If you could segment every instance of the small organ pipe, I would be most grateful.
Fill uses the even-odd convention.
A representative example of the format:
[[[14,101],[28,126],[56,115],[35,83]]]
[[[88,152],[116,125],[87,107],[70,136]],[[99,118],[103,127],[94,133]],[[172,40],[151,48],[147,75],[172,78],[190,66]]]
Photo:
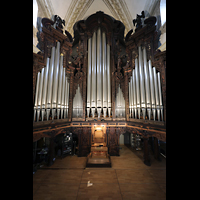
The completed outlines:
[[[158,83],[158,88],[159,98],[160,108],[162,120],[163,122],[163,110],[162,97],[161,83],[160,74],[160,72],[157,73]]]
[[[147,62],[146,48],[144,46],[143,50],[143,54],[144,68],[144,73],[145,83],[146,97],[147,113],[148,113],[149,121],[151,118],[151,104],[150,97],[149,82],[149,74]]]
[[[140,84],[141,100],[141,104],[143,115],[143,119],[145,119],[146,109],[145,93],[144,84],[144,77],[143,66],[143,62],[142,53],[141,46],[139,46],[139,68],[140,80]]]
[[[139,81],[139,77],[138,62],[138,58],[136,58],[135,61],[135,73],[136,87],[137,101],[137,105],[138,117],[140,120],[140,90]]]
[[[66,89],[64,88],[66,88],[65,83],[65,68],[63,68],[62,81],[62,91],[61,96],[62,94],[61,101],[61,120],[63,117],[64,103],[65,93]]]
[[[62,84],[62,80],[63,66],[63,55],[61,52],[60,59],[60,65],[59,69],[58,84],[58,92],[57,96],[58,94],[57,99],[57,119],[59,119],[60,114],[61,102],[61,98]]]
[[[156,107],[157,113],[158,121],[160,121],[160,107],[159,103],[158,88],[157,77],[156,73],[156,69],[157,68],[153,67],[153,72],[154,80],[155,94],[156,99],[155,97],[156,100],[155,103],[156,103]]]
[[[92,88],[91,103],[93,105],[91,105],[94,109],[96,106],[96,32],[93,33],[92,42]]]

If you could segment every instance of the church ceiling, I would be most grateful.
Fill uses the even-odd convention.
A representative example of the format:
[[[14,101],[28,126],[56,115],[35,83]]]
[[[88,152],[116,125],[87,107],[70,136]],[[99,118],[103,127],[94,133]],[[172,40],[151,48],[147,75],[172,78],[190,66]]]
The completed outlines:
[[[125,34],[127,34],[130,29],[134,29],[133,23],[132,20],[136,18],[136,14],[140,14],[143,9],[144,9],[146,4],[149,0],[37,0],[38,4],[42,9],[46,15],[46,17],[51,18],[53,14],[54,15],[56,14],[60,16],[61,18],[65,20],[65,27],[63,27],[73,35],[73,27],[74,23],[80,20],[85,19],[92,14],[96,13],[98,11],[102,11],[106,14],[110,15],[111,16],[117,20],[120,20],[125,26]]]

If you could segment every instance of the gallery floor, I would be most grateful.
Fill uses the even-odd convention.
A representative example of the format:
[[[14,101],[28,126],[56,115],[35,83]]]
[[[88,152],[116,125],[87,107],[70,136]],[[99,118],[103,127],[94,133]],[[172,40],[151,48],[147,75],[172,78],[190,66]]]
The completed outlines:
[[[151,161],[151,166],[146,166],[143,162],[143,151],[132,151],[127,147],[123,145],[120,150],[120,156],[111,156],[112,168],[85,168],[86,161],[86,157],[68,156],[62,159],[56,159],[54,164],[50,167],[44,167],[38,170],[33,176],[33,200],[106,200],[166,200],[166,161],[163,156],[161,162],[154,159],[153,155],[150,155]]]

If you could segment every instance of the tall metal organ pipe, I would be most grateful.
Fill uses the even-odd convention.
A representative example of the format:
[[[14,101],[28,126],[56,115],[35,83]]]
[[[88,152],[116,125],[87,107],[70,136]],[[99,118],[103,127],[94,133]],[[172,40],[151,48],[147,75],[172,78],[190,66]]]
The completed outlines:
[[[61,97],[62,95],[61,100],[61,120],[63,118],[64,104],[65,93],[66,89],[65,82],[65,68],[63,68],[62,81],[62,90]]]
[[[140,120],[140,90],[139,81],[139,77],[138,62],[138,58],[136,58],[135,61],[135,75],[136,85],[136,89],[137,103],[137,107],[138,117]]]
[[[157,73],[158,83],[158,87],[159,97],[160,109],[162,120],[163,122],[163,111],[162,98],[161,82],[160,76],[160,72]]]
[[[88,66],[87,81],[87,117],[89,117],[91,104],[90,100],[91,98],[91,76],[92,78],[91,71],[91,58],[92,54],[91,47],[91,42],[92,38],[89,38],[88,41]]]
[[[143,50],[143,54],[144,68],[145,85],[146,97],[146,103],[147,111],[149,119],[150,121],[151,117],[151,104],[150,97],[149,82],[149,73],[147,64],[147,60],[146,49],[144,46]]]
[[[158,85],[156,72],[156,68],[154,66],[153,68],[154,82],[155,91],[155,95],[156,99],[155,97],[156,103],[156,108],[158,121],[160,121],[160,106],[159,102],[158,89]]]
[[[108,90],[108,98],[107,96],[108,100],[108,114],[110,118],[111,114],[111,81],[110,66],[110,46],[111,45],[107,44],[107,56],[106,60],[107,66],[107,76]]]
[[[48,121],[50,113],[51,105],[52,89],[53,83],[53,79],[54,65],[55,51],[55,47],[52,47],[51,52],[50,66],[49,71],[48,80],[47,95],[47,121]]]
[[[98,28],[97,33],[97,108],[98,118],[100,118],[100,116],[102,105],[102,100],[103,102],[102,95],[102,64],[101,66],[102,60],[102,49],[101,34],[101,30],[102,29]]]
[[[42,122],[44,119],[44,117],[46,105],[47,90],[48,77],[49,67],[50,58],[47,58],[46,65],[44,72],[44,79],[43,88],[42,103]]]
[[[42,97],[43,82],[44,70],[44,68],[41,69],[40,78],[39,86],[38,97],[38,103],[37,101],[38,106],[36,107],[38,107],[37,112],[37,120],[39,120],[40,114],[40,110],[42,107],[41,103]]]
[[[135,73],[135,69],[133,69],[132,74],[132,81],[133,95],[133,107],[135,115],[135,118],[137,118],[137,105],[136,92],[136,88]]]
[[[155,120],[156,115],[155,104],[155,96],[154,83],[153,68],[152,70],[151,60],[148,61],[149,65],[149,72],[150,84],[151,98],[151,104],[153,116],[154,122]]]
[[[101,53],[103,53],[102,58],[103,62],[102,63],[103,66],[102,67],[103,71],[102,72],[103,88],[103,107],[102,105],[103,109],[104,117],[105,118],[107,113],[108,101],[107,96],[108,98],[107,91],[107,72],[106,57],[106,36],[104,31],[102,34],[102,48],[103,52]]]
[[[96,32],[93,33],[92,42],[92,90],[91,97],[92,117],[94,117],[96,105]]]
[[[52,119],[54,119],[56,108],[57,100],[57,96],[58,90],[57,92],[58,86],[58,80],[59,66],[60,50],[60,42],[57,42],[56,52],[55,57],[54,72],[53,77],[53,86],[52,101]]]
[[[58,84],[58,90],[57,105],[57,119],[59,119],[61,106],[61,98],[62,84],[62,80],[63,66],[63,55],[61,52],[60,59],[60,65],[59,69]]]
[[[140,80],[140,84],[141,100],[141,104],[143,116],[143,119],[145,119],[146,111],[146,104],[145,95],[144,80],[143,64],[143,60],[141,46],[139,46],[139,68]]]

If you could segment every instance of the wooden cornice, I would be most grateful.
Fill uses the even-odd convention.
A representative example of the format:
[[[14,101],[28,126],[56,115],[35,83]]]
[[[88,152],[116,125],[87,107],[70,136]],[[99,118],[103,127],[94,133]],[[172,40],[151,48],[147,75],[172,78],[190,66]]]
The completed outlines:
[[[48,121],[34,122],[33,125],[33,135],[36,139],[36,135],[40,135],[42,137],[54,137],[55,134],[59,134],[65,132],[69,129],[74,127],[78,130],[87,127],[85,128],[90,128],[95,125],[103,125],[107,127],[105,128],[116,128],[116,130],[122,130],[123,127],[123,132],[126,131],[133,133],[137,133],[147,138],[150,137],[157,137],[159,140],[166,141],[166,128],[163,122],[151,121],[146,121],[134,119],[131,121],[119,121],[105,122],[107,121],[101,122],[90,122],[84,121],[80,122],[69,122],[68,119],[59,119],[61,120]]]

